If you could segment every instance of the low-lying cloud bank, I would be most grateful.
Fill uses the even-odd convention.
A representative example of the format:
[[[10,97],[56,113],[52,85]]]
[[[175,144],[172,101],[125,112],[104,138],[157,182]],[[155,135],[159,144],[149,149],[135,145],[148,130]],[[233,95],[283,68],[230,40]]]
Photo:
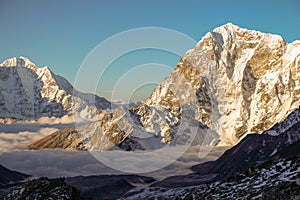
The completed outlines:
[[[10,152],[2,153],[0,156],[0,164],[10,169],[15,170],[38,177],[42,176],[53,177],[59,177],[64,176],[66,177],[82,175],[118,174],[126,174],[124,172],[113,169],[100,162],[96,159],[88,152],[76,152],[57,150],[44,150],[40,151],[30,151]],[[191,172],[190,167],[197,164],[218,158],[223,153],[226,148],[222,147],[216,147],[204,158],[200,159],[198,155],[199,153],[199,147],[192,147],[181,157],[169,165],[156,171],[147,173],[142,173],[141,175],[151,176],[157,179],[161,179],[173,175],[186,174]],[[126,161],[127,165],[123,168],[130,168],[131,171],[141,171],[142,168],[147,166],[143,166],[144,161],[128,157]],[[117,150],[115,153],[108,152],[101,152],[105,157],[109,153],[109,158],[113,160],[119,157]],[[163,157],[154,157],[151,164],[159,166],[163,161]],[[124,165],[124,162],[119,161]]]

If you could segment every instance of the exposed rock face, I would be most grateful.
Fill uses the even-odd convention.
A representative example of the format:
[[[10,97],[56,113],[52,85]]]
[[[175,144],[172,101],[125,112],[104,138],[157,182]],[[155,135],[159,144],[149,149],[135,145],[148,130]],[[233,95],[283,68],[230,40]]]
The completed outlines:
[[[112,111],[106,111],[99,115],[99,121],[76,127],[64,128],[28,145],[29,149],[39,149],[48,148],[53,149],[57,148],[68,149],[87,150],[96,151],[102,151],[109,150],[116,147],[116,146],[124,150],[151,149],[151,143],[159,143],[160,139],[151,137],[148,139],[136,139],[143,134],[147,134],[139,124],[139,122],[130,117],[129,111],[125,107],[120,107]],[[153,135],[148,134],[148,137]],[[156,142],[152,140],[157,140]]]
[[[221,144],[235,144],[244,136],[249,133],[261,133],[284,119],[300,105],[300,41],[296,41],[290,44],[286,43],[280,36],[253,31],[241,28],[229,23],[206,34],[193,50],[188,51],[182,58],[174,70],[154,91],[145,104],[133,109],[139,117],[142,124],[149,132],[160,132],[166,142],[172,140],[174,127],[180,123],[184,105],[189,104],[193,113],[193,118],[219,133],[221,140]]]
[[[67,127],[53,133],[43,138],[28,145],[29,149],[36,149],[36,150],[44,148],[54,149],[58,148],[65,149],[78,149],[80,145],[81,141],[79,136],[75,128],[73,127]]]
[[[39,68],[28,59],[23,57],[17,58],[14,57],[3,62],[0,66],[0,118],[27,119],[34,119],[42,117],[61,117],[64,115],[70,115],[74,113],[79,116],[85,118],[91,118],[101,110],[110,108],[110,102],[103,98],[90,94],[86,94],[76,91],[66,79],[53,73],[47,66],[43,68]]]

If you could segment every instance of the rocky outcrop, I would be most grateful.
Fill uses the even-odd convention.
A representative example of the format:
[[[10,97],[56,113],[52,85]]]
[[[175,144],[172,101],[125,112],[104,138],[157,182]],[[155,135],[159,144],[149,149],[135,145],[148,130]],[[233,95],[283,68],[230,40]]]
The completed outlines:
[[[74,200],[87,199],[99,200],[108,199],[116,199],[120,198],[123,194],[127,192],[133,188],[135,188],[134,184],[150,184],[156,180],[150,177],[134,175],[96,175],[92,176],[81,176],[62,178],[56,178],[52,179],[44,177],[26,181],[22,185],[15,187],[10,188],[2,197],[0,192],[0,198],[5,200],[28,199],[44,200],[45,199],[69,200],[70,199]]]
[[[81,141],[77,131],[75,127],[67,127],[53,133],[39,140],[29,144],[28,147],[30,149],[34,149],[36,150],[44,148],[53,149],[59,148],[64,149],[78,149],[80,145]]]
[[[79,200],[84,199],[80,197],[80,191],[73,187],[66,184],[64,178],[50,179],[42,177],[42,178],[37,179],[33,180],[27,182],[21,186],[12,189],[3,199],[7,200],[26,199],[33,199],[40,200],[49,199],[66,200],[70,199]]]
[[[161,139],[151,137],[154,136],[145,132],[139,122],[130,117],[130,113],[125,107],[120,107],[114,110],[102,112],[98,117],[99,121],[86,124],[81,126],[64,128],[64,129],[57,131],[39,140],[29,144],[28,147],[36,150],[46,148],[55,149],[57,148],[96,151],[101,151],[110,150],[114,148],[118,148],[125,150],[144,150],[145,148],[150,149],[155,148],[151,146],[160,143]],[[137,139],[144,135],[145,139]]]

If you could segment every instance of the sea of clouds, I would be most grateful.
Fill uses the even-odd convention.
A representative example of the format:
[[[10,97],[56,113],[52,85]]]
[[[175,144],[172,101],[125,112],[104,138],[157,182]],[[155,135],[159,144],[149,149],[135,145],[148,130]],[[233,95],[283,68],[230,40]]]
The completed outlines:
[[[53,118],[43,117],[37,120],[25,121],[21,121],[14,123],[0,123],[0,152],[7,152],[27,149],[27,146],[30,142],[35,141],[56,131],[64,127],[73,126],[74,118],[69,116],[65,116],[61,118]]]
[[[89,152],[78,152],[62,150],[42,150],[38,151],[22,150],[24,151],[5,152],[0,155],[0,164],[10,169],[18,171],[37,177],[45,176],[50,177],[70,177],[82,175],[93,175],[116,174],[126,174],[126,172],[113,169],[111,167],[104,164],[98,160]],[[208,155],[203,158],[199,158],[199,147],[191,147],[178,159],[166,166],[153,172],[141,173],[139,174],[153,177],[159,180],[174,175],[181,175],[191,173],[190,167],[200,163],[217,159],[225,150],[225,147],[216,147],[209,152]],[[123,158],[127,161],[120,160],[120,165],[121,163],[125,169],[127,162],[127,167],[132,171],[141,171],[141,168],[145,167],[143,160],[138,160],[134,157]],[[162,162],[165,162],[165,155],[163,156],[155,156],[152,160],[151,165],[156,166],[160,166]],[[109,157],[113,160],[117,158],[119,159],[119,154],[117,150],[113,153],[110,152]],[[105,156],[106,156],[108,152],[100,152]]]
[[[138,172],[141,175],[145,175],[160,179],[173,175],[179,175],[191,173],[190,167],[200,163],[217,159],[228,147],[205,147],[193,146],[184,152],[177,146],[164,149],[164,151],[156,151],[148,153],[139,152],[138,156],[128,152],[114,151],[100,152],[94,153],[82,151],[52,150],[42,150],[36,151],[27,149],[28,144],[52,133],[62,128],[69,126],[74,126],[74,118],[66,116],[60,119],[54,118],[43,118],[34,121],[20,122],[9,124],[0,123],[0,164],[10,169],[18,171],[37,177],[45,176],[50,177],[69,177],[81,175],[93,175],[116,174],[134,173]]]

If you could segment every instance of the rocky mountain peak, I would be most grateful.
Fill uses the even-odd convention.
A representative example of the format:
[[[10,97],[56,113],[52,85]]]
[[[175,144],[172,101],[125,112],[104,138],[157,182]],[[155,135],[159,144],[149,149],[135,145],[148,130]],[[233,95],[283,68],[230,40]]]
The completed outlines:
[[[242,28],[228,23],[206,34],[198,43],[193,50],[189,50],[182,58],[174,70],[154,91],[146,103],[150,108],[159,110],[166,115],[170,115],[179,122],[182,114],[181,109],[185,104],[190,104],[194,113],[194,119],[218,132],[222,144],[235,144],[248,133],[260,133],[268,129],[276,123],[284,120],[286,116],[300,106],[299,96],[299,87],[300,83],[299,66],[299,41],[289,44],[280,36]],[[146,126],[154,126],[159,116],[143,114],[141,123]],[[171,130],[173,125],[167,122],[169,129],[164,124],[164,130]]]
[[[31,69],[35,69],[35,70],[39,68],[32,62],[27,58],[22,56],[18,57],[20,58],[14,57],[10,58],[6,60],[0,64],[0,67],[26,67]]]
[[[78,91],[64,78],[55,74],[46,66],[44,68],[40,68],[27,58],[23,57],[18,58],[14,57],[4,61],[0,66],[0,118],[27,119],[34,119],[42,117],[61,117],[64,115],[72,115],[75,113],[79,116],[86,118],[90,118],[98,114],[101,110],[109,108],[110,104],[106,99],[90,94],[85,94]]]

